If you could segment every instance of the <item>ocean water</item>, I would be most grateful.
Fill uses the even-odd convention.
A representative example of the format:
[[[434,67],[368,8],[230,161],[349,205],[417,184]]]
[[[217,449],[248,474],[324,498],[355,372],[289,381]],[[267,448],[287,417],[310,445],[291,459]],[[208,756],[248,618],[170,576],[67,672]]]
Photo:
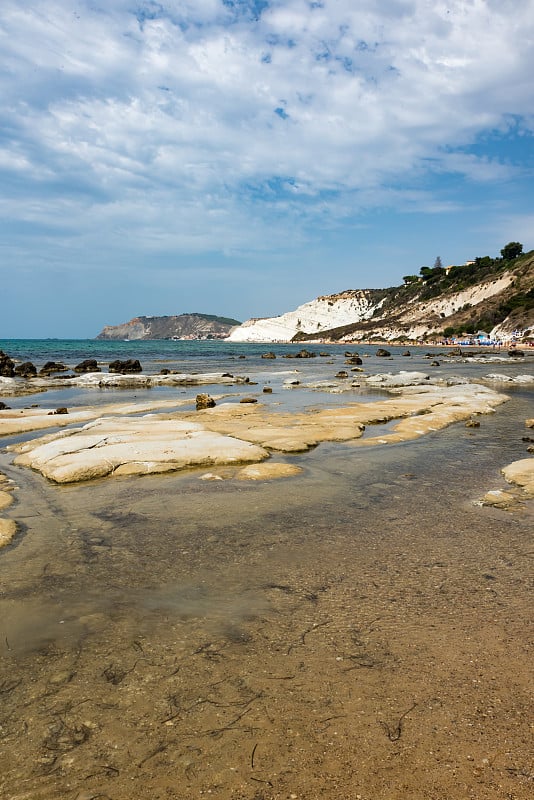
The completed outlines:
[[[363,366],[367,374],[405,370],[440,372],[445,375],[466,374],[476,377],[495,371],[512,376],[521,373],[525,363],[532,364],[532,354],[527,350],[528,358],[524,360],[507,358],[507,354],[491,348],[479,350],[480,362],[467,364],[450,357],[448,349],[437,346],[418,346],[412,347],[384,345],[391,354],[390,359],[376,356],[378,346],[358,344],[332,344],[234,343],[223,340],[196,341],[142,340],[131,341],[36,339],[0,340],[0,348],[18,363],[30,361],[39,369],[48,361],[61,362],[71,369],[84,360],[90,358],[96,359],[102,371],[106,373],[109,363],[115,360],[139,359],[144,373],[155,374],[167,369],[188,373],[230,372],[234,374],[249,374],[256,379],[267,375],[300,372],[309,380],[331,379],[338,370],[351,368],[345,364],[345,353],[358,354],[365,360]],[[302,349],[314,352],[317,357],[309,359],[291,359],[286,356],[297,353]],[[278,356],[273,360],[265,359],[261,356],[271,352]],[[439,369],[430,365],[436,358],[440,360]]]
[[[507,463],[526,456],[525,419],[534,415],[533,388],[507,385],[510,400],[472,429],[459,424],[413,442],[368,448],[328,442],[306,453],[272,457],[302,466],[302,474],[287,481],[202,481],[203,470],[57,486],[30,471],[16,467],[1,441],[0,467],[18,486],[9,513],[21,526],[14,544],[0,552],[0,796],[15,800],[109,797],[114,800],[213,797],[252,800],[419,797],[446,800],[527,800],[531,788],[529,715],[531,672],[528,656],[531,603],[533,514],[530,506],[510,514],[475,503],[487,490],[506,487],[499,470]],[[346,367],[344,351],[361,352],[367,374],[408,370],[479,379],[495,371],[510,376],[534,372],[532,360],[466,363],[440,356],[440,349],[391,348],[392,360],[376,357],[376,347],[306,346],[329,356],[298,360],[281,357],[300,348],[288,345],[233,345],[223,342],[0,342],[0,349],[20,360],[60,360],[71,366],[91,356],[104,368],[114,358],[138,358],[149,373],[168,368],[249,375],[251,386],[209,387],[209,392],[260,393],[264,382],[274,389],[261,402],[285,408],[359,401],[372,402],[381,392],[357,388],[339,395],[283,385],[289,376],[305,383],[330,378]],[[109,391],[64,389],[9,400],[23,403],[92,404],[139,396],[161,389]],[[193,399],[197,386],[160,390]],[[260,358],[267,350],[277,353],[275,361]]]

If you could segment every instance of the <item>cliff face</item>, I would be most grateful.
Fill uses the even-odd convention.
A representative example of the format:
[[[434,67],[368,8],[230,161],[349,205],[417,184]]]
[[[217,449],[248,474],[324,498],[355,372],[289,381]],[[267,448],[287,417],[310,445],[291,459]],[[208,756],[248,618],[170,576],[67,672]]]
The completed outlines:
[[[341,326],[370,319],[380,307],[385,293],[378,290],[349,290],[338,294],[320,297],[278,317],[262,319],[251,319],[230,333],[229,340],[237,342],[284,342],[291,341],[298,334],[311,337],[321,336],[325,331]]]
[[[206,315],[193,313],[174,316],[137,317],[125,323],[113,326],[106,326],[96,338],[111,340],[166,339],[177,338],[196,339],[219,338],[225,338],[232,329],[241,324],[236,320],[210,315]]]
[[[316,299],[278,317],[263,319],[251,319],[232,332],[229,338],[233,341],[283,342],[319,339],[355,341],[365,338],[380,338],[390,341],[398,339],[416,340],[421,338],[465,333],[470,334],[483,330],[493,338],[507,338],[516,330],[525,337],[534,336],[534,250],[511,261],[486,258],[457,267],[430,270],[423,276],[410,276],[404,286],[381,290],[352,290]]]

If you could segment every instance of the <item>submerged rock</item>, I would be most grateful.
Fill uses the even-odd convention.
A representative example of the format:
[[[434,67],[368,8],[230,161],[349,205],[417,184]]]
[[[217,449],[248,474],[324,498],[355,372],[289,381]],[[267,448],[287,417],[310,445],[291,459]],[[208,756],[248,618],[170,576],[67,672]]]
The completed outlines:
[[[240,469],[236,476],[238,480],[268,480],[291,477],[298,475],[303,473],[303,469],[297,465],[280,463],[265,462],[259,464],[249,465]]]

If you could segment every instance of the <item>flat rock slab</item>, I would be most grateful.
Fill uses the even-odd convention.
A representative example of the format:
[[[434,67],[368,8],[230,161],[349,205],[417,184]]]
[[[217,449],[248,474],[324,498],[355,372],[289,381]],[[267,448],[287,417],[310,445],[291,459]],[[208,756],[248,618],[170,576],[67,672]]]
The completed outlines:
[[[510,483],[520,486],[529,497],[534,497],[534,458],[528,458],[515,461],[503,468],[502,472],[506,480]]]
[[[16,533],[17,527],[15,520],[0,518],[0,548],[4,547],[11,543]]]
[[[16,464],[31,467],[58,484],[89,480],[110,475],[125,475],[158,473],[193,467],[258,462],[268,457],[268,451],[253,444],[206,430],[196,423],[157,418],[151,415],[140,418],[128,419],[114,417],[96,420],[81,428],[65,431],[59,437],[48,437],[12,447],[19,454],[15,459]]]
[[[86,422],[108,415],[130,415],[176,408],[191,403],[191,400],[175,399],[171,400],[159,400],[134,403],[114,403],[101,406],[76,408],[71,410],[66,414],[56,414],[54,408],[5,409],[0,411],[0,436],[16,435],[50,428],[65,427]]]
[[[178,412],[130,418],[125,416],[143,408],[136,404],[114,406],[122,415],[99,418],[81,427],[64,429],[10,448],[18,453],[14,463],[34,468],[54,482],[67,483],[114,475],[148,474],[200,466],[231,465],[261,462],[269,457],[269,451],[293,453],[305,451],[322,442],[342,441],[372,445],[406,441],[440,429],[452,423],[468,419],[474,414],[490,413],[508,398],[480,384],[436,385],[390,387],[391,398],[369,403],[354,403],[349,406],[289,412],[272,411],[258,404],[224,403],[209,409],[192,413]],[[42,412],[19,420],[38,427],[47,419],[57,425],[64,424],[70,415],[56,415],[43,418]],[[367,425],[390,422],[397,424],[379,437],[366,437],[358,443]],[[280,465],[272,465],[272,471],[280,470]],[[166,406],[158,403],[160,411]]]
[[[221,373],[201,373],[197,374],[183,373],[177,373],[149,375],[142,373],[130,374],[91,372],[71,377],[56,378],[48,376],[37,377],[26,380],[19,378],[5,378],[0,375],[0,389],[3,396],[9,397],[24,396],[53,389],[70,387],[91,388],[113,387],[118,388],[150,388],[156,386],[196,386],[212,384],[228,385],[245,384],[249,379],[245,376],[233,376]]]
[[[301,412],[274,412],[259,405],[249,406],[226,402],[206,412],[200,412],[195,416],[206,428],[252,442],[268,449],[285,452],[303,452],[325,441],[349,441],[366,446],[406,441],[443,428],[450,424],[467,420],[474,414],[490,413],[509,398],[483,385],[475,384],[464,384],[449,386],[423,385],[392,388],[395,393],[394,397],[369,403],[356,403],[346,407],[308,410]],[[382,436],[361,438],[366,426],[394,421],[398,420],[392,431]]]

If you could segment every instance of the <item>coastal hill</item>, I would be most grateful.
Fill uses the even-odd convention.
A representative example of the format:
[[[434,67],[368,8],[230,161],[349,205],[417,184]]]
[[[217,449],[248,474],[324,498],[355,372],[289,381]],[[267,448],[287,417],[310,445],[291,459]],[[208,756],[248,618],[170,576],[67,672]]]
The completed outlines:
[[[434,268],[422,267],[419,274],[404,276],[404,285],[385,289],[346,290],[340,293],[320,297],[278,317],[248,320],[230,333],[229,340],[237,342],[301,342],[319,339],[334,341],[357,341],[362,339],[409,340],[476,334],[483,331],[491,338],[509,339],[514,332],[520,337],[534,339],[534,250],[523,255],[521,243],[511,242],[501,250],[502,258],[479,257],[462,265],[443,267],[438,259]]]
[[[233,328],[240,325],[239,321],[229,318],[197,313],[172,316],[142,316],[136,317],[125,323],[113,326],[106,326],[96,338],[110,340],[170,339],[202,339],[225,338]]]

